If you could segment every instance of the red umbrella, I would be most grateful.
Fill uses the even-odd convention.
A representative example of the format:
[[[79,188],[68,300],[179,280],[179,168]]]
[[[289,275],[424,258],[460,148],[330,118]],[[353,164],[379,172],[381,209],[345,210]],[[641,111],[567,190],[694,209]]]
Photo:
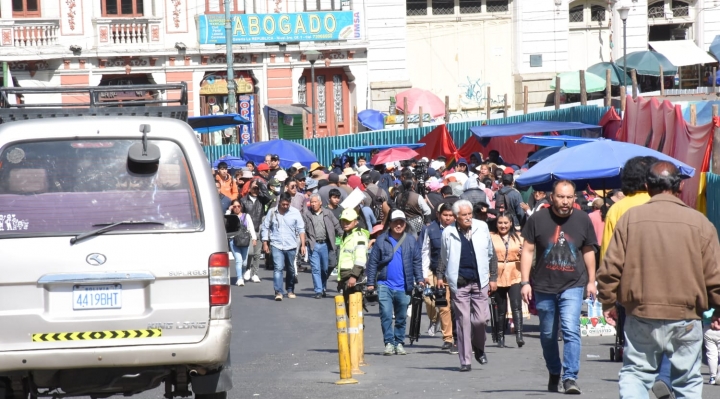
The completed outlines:
[[[386,149],[379,152],[374,156],[372,158],[370,162],[372,165],[376,165],[383,164],[391,162],[407,160],[419,157],[419,154],[415,151],[407,147],[401,147],[403,146]]]
[[[422,111],[431,115],[431,117],[439,117],[445,115],[445,104],[438,96],[426,90],[415,88],[413,88],[397,94],[396,97],[396,107],[404,112],[404,98],[407,98],[408,108],[407,112],[410,114],[419,114],[419,108],[422,107]]]

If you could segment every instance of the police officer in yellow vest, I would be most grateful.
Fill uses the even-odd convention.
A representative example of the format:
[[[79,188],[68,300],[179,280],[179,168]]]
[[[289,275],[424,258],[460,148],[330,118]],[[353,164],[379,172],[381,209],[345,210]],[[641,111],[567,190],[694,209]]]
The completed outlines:
[[[349,295],[356,292],[356,284],[364,275],[367,260],[367,256],[369,237],[369,232],[358,227],[358,213],[353,209],[345,209],[341,214],[340,223],[344,231],[339,249],[338,268],[338,290],[342,289],[346,304],[347,305],[349,299]]]

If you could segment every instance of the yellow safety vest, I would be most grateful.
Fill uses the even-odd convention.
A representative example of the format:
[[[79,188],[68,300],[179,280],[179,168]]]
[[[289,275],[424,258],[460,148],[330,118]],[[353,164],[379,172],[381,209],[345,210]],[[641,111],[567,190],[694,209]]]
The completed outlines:
[[[340,271],[345,270],[350,270],[357,266],[365,268],[367,260],[367,251],[370,234],[366,229],[356,228],[354,230],[343,235],[341,244],[340,245],[338,263],[338,281],[342,280]]]

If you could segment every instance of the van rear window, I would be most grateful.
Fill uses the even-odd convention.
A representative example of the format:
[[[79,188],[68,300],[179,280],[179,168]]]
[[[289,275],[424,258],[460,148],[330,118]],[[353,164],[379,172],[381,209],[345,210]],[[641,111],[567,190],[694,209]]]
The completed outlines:
[[[181,148],[174,142],[162,140],[152,142],[160,148],[161,156],[157,172],[150,174],[135,174],[128,169],[127,156],[129,147],[139,140],[78,140],[18,142],[6,147],[0,153],[0,238],[21,235],[79,234],[107,224],[123,221],[139,221],[160,223],[120,226],[112,231],[179,230],[194,230],[200,228],[202,222],[196,206],[197,200],[192,197],[196,191]]]

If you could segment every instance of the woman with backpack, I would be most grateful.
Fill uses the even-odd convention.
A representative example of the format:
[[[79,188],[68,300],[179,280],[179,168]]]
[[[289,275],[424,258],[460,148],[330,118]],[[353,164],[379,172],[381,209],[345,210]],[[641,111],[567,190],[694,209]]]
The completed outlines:
[[[243,270],[247,264],[249,247],[251,245],[255,246],[257,238],[251,216],[242,212],[242,206],[239,200],[233,200],[228,210],[227,214],[237,216],[239,221],[237,233],[229,241],[229,247],[235,260],[235,265],[237,276],[236,286],[244,286]]]

